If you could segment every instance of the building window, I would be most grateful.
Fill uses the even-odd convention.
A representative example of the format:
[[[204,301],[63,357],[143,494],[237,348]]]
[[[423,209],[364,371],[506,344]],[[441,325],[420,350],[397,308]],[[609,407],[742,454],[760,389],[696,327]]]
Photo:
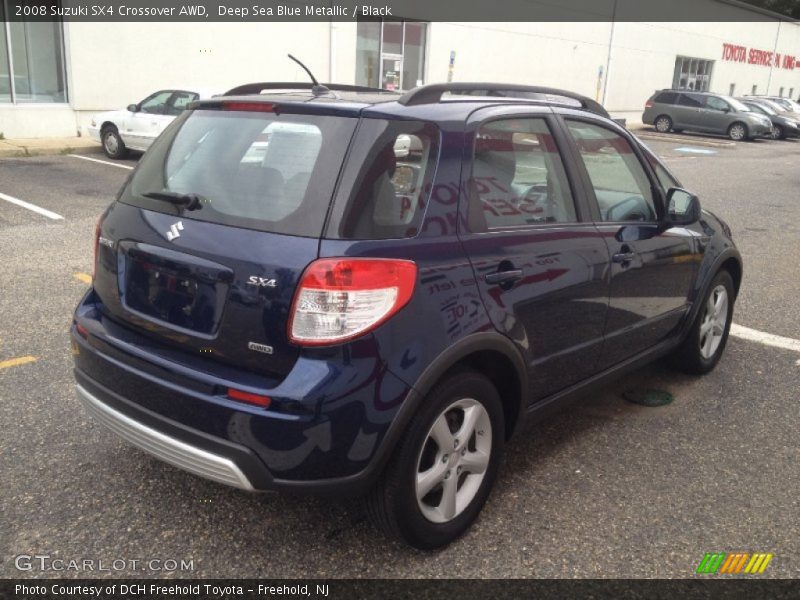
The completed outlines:
[[[757,85],[753,85],[752,87],[751,94],[752,95],[757,95]]]
[[[784,92],[784,87],[780,87],[779,90],[779,97],[781,97],[782,99]]]
[[[61,22],[4,22],[4,18],[8,11],[8,0],[1,0],[0,5],[0,84],[0,103],[65,103],[67,98],[62,29]]]
[[[396,22],[360,21],[357,25],[356,66],[356,84],[391,90],[399,90],[410,89],[423,83],[424,74],[425,47],[427,36],[427,24],[415,22]]]
[[[681,89],[703,91],[708,91],[710,83],[713,66],[714,61],[696,58],[678,56],[676,59],[673,82],[673,89]]]
[[[731,83],[729,89],[729,96],[733,97],[734,95],[735,97],[735,89],[736,85],[735,83]]]
[[[794,89],[793,87],[789,89],[789,92],[788,97],[791,99],[795,98],[794,97]]]

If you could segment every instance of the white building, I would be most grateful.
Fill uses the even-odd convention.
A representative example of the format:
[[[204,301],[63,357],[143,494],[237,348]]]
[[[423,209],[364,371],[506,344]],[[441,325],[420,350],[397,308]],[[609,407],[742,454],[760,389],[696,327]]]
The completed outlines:
[[[418,84],[447,81],[492,81],[522,83],[565,88],[599,99],[614,116],[638,122],[645,102],[655,89],[674,87],[708,90],[724,94],[772,94],[797,98],[800,93],[800,24],[727,0],[696,0],[695,4],[733,16],[728,22],[542,22],[536,23],[434,22],[178,23],[24,23],[0,22],[0,131],[7,138],[83,135],[91,113],[136,103],[157,89],[188,88],[224,91],[238,84],[256,81],[308,81],[305,73],[285,55],[290,52],[305,62],[320,80],[406,90]]]

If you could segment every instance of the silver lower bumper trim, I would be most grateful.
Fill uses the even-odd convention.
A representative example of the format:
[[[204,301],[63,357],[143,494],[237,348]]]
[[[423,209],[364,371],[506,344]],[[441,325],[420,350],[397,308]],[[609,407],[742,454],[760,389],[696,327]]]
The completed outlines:
[[[183,442],[145,425],[108,406],[80,385],[76,385],[79,397],[92,416],[99,422],[123,439],[157,458],[196,475],[248,491],[254,491],[254,487],[238,466],[231,460]]]

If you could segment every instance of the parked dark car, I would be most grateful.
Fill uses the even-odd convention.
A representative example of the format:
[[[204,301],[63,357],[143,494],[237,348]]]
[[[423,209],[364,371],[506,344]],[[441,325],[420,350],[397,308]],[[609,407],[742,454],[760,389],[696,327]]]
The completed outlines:
[[[680,132],[685,130],[728,135],[733,140],[748,140],[758,137],[771,136],[771,121],[765,116],[754,112],[734,98],[711,93],[675,90],[663,90],[655,92],[646,103],[642,119],[643,123],[653,125],[661,134],[671,131]]]
[[[800,136],[800,124],[796,118],[792,118],[794,114],[787,111],[779,111],[772,107],[777,105],[762,101],[760,102],[748,98],[741,98],[740,101],[753,111],[767,116],[771,120],[772,126],[772,135],[773,139],[785,139],[789,137],[796,137]]]
[[[800,103],[788,97],[761,95],[747,95],[746,98],[753,100],[767,100],[780,106],[785,111],[796,113],[800,113]]]
[[[666,355],[688,373],[712,371],[724,351],[743,265],[725,222],[701,208],[659,159],[590,99],[565,91],[514,85],[454,83],[422,86],[403,95],[349,86],[301,86],[281,94],[270,90],[287,84],[251,84],[190,105],[153,144],[97,224],[94,283],[77,308],[71,330],[78,394],[93,417],[129,442],[182,469],[242,489],[364,495],[368,514],[380,528],[418,548],[441,547],[465,531],[481,510],[496,477],[504,444],[528,423],[643,364]],[[274,128],[260,162],[246,159],[264,131],[276,123],[294,125]],[[475,89],[492,90],[492,97],[461,96]],[[518,92],[545,94],[542,98],[505,97]]]

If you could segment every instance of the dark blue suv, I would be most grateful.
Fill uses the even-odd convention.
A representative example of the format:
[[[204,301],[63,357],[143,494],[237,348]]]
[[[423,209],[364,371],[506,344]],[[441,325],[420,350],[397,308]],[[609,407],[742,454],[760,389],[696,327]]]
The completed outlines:
[[[504,443],[525,423],[629,370],[666,354],[690,373],[710,372],[723,352],[742,275],[742,262],[726,223],[706,211],[647,148],[610,118],[597,102],[563,90],[499,84],[436,84],[399,94],[356,87],[264,83],[241,86],[220,97],[193,103],[154,143],[97,224],[94,281],[75,313],[72,336],[79,396],[94,417],[127,441],[186,471],[247,490],[285,490],[365,496],[368,513],[381,528],[419,548],[439,547],[460,535],[479,514],[496,476]]]

